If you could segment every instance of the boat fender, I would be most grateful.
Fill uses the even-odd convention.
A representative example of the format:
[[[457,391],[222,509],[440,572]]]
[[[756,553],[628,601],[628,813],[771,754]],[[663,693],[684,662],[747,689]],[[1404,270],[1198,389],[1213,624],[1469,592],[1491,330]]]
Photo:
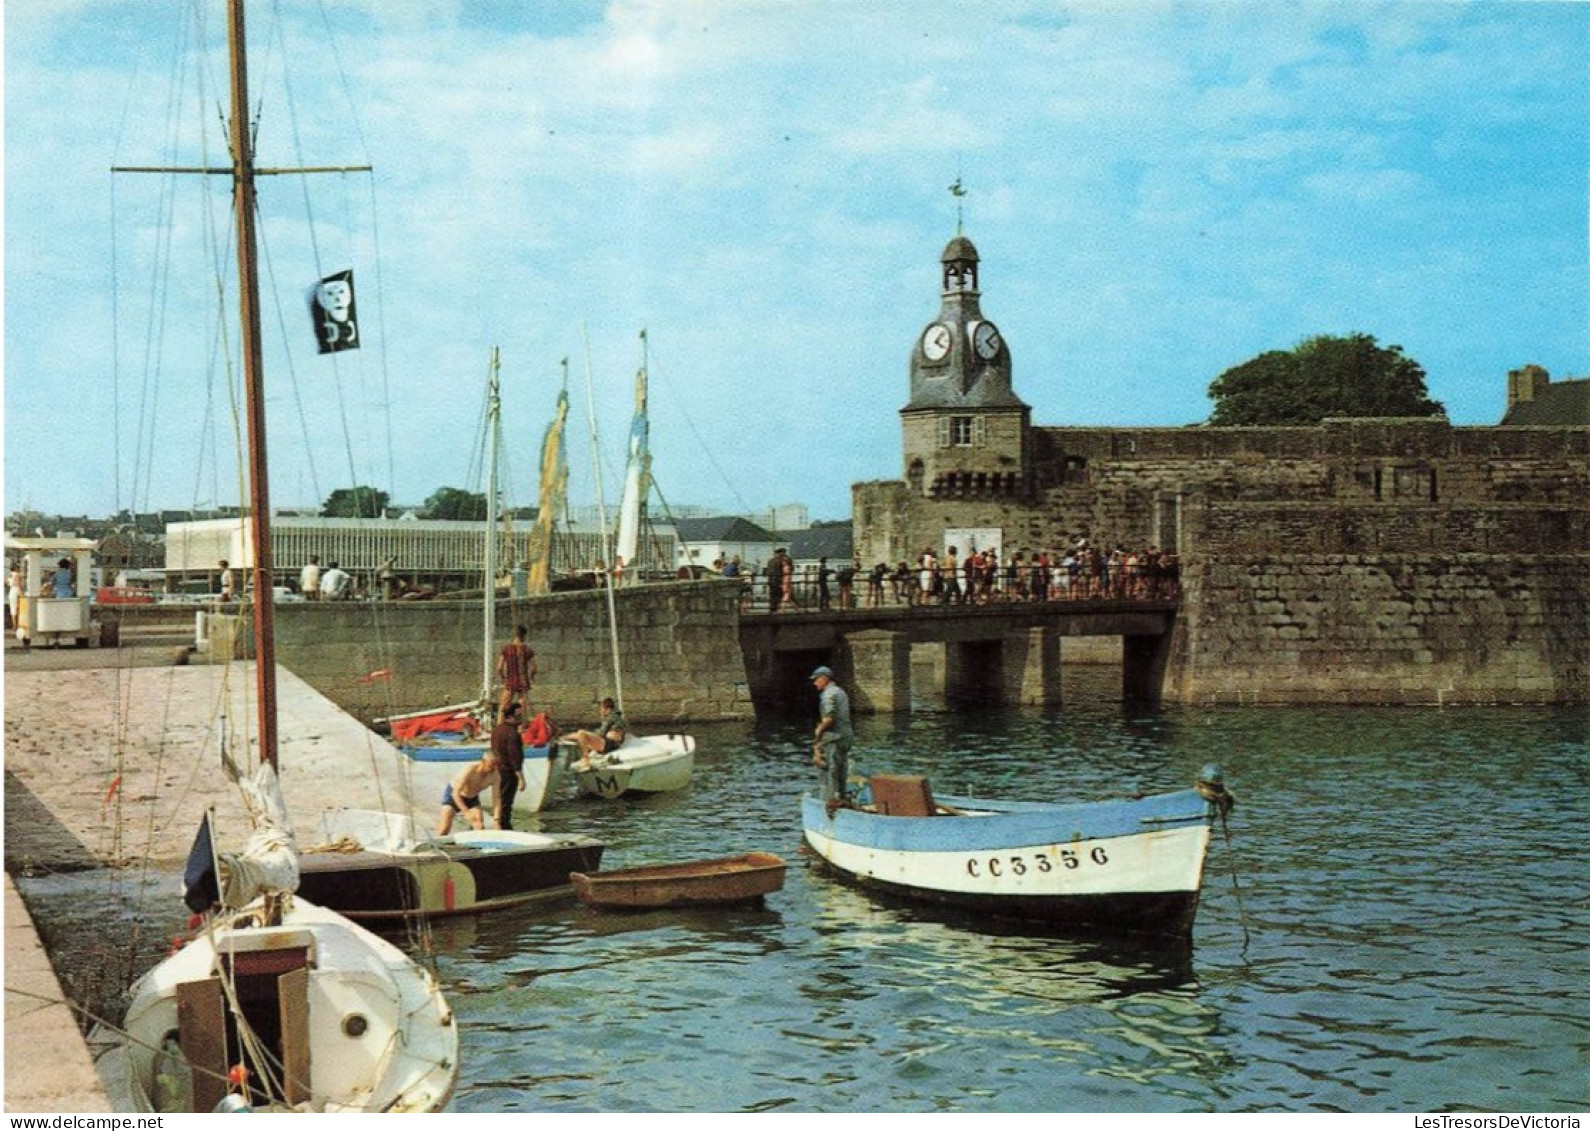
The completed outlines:
[[[454,878],[449,874],[445,877],[443,885],[443,897],[444,909],[449,912],[455,910],[456,900],[456,888]]]
[[[1194,787],[1201,797],[1216,807],[1218,813],[1223,819],[1234,807],[1236,798],[1226,789],[1223,779],[1223,773],[1219,765],[1211,763],[1204,766]]]

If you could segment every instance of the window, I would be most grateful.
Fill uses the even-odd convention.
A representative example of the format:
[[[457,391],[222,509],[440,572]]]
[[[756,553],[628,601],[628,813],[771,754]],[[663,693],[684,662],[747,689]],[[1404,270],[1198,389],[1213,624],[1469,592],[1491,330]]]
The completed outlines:
[[[940,418],[939,439],[941,447],[982,447],[986,442],[986,422],[982,417],[966,416]]]

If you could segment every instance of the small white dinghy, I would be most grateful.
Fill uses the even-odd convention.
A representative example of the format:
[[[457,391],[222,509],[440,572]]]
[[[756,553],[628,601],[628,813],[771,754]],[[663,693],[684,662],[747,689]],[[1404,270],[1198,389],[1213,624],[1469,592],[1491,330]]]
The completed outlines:
[[[628,794],[669,792],[687,788],[693,771],[695,740],[689,735],[668,734],[629,737],[615,750],[592,757],[588,769],[575,762],[571,769],[581,795],[611,800]]]

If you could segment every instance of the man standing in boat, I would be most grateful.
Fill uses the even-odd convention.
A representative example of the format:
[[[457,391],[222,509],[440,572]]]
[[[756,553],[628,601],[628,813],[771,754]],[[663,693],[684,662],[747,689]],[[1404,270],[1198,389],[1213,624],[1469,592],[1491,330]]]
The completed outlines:
[[[835,682],[832,670],[824,665],[814,670],[810,678],[819,691],[819,711],[821,716],[814,733],[813,764],[823,771],[822,796],[830,813],[847,803],[849,754],[854,738],[848,694]]]
[[[521,732],[522,720],[520,706],[516,703],[510,703],[505,710],[503,718],[492,731],[491,750],[498,760],[499,785],[496,794],[495,816],[498,829],[507,830],[512,828],[513,805],[518,791],[526,786],[523,775],[524,747]]]
[[[497,663],[497,676],[502,686],[500,694],[498,714],[499,722],[506,717],[510,707],[516,703],[525,708],[529,707],[528,694],[537,671],[534,649],[527,644],[527,627],[519,624],[514,631],[514,640],[502,648]]]

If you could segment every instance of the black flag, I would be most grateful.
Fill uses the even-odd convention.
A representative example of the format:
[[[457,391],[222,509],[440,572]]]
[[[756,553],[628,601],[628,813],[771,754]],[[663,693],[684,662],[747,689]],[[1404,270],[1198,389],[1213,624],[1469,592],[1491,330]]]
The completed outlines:
[[[220,902],[219,878],[214,850],[210,813],[206,812],[188,857],[184,873],[184,901],[190,910],[196,913],[204,913]]]
[[[352,268],[326,277],[309,290],[309,308],[316,329],[319,352],[323,354],[358,348],[359,338]]]

